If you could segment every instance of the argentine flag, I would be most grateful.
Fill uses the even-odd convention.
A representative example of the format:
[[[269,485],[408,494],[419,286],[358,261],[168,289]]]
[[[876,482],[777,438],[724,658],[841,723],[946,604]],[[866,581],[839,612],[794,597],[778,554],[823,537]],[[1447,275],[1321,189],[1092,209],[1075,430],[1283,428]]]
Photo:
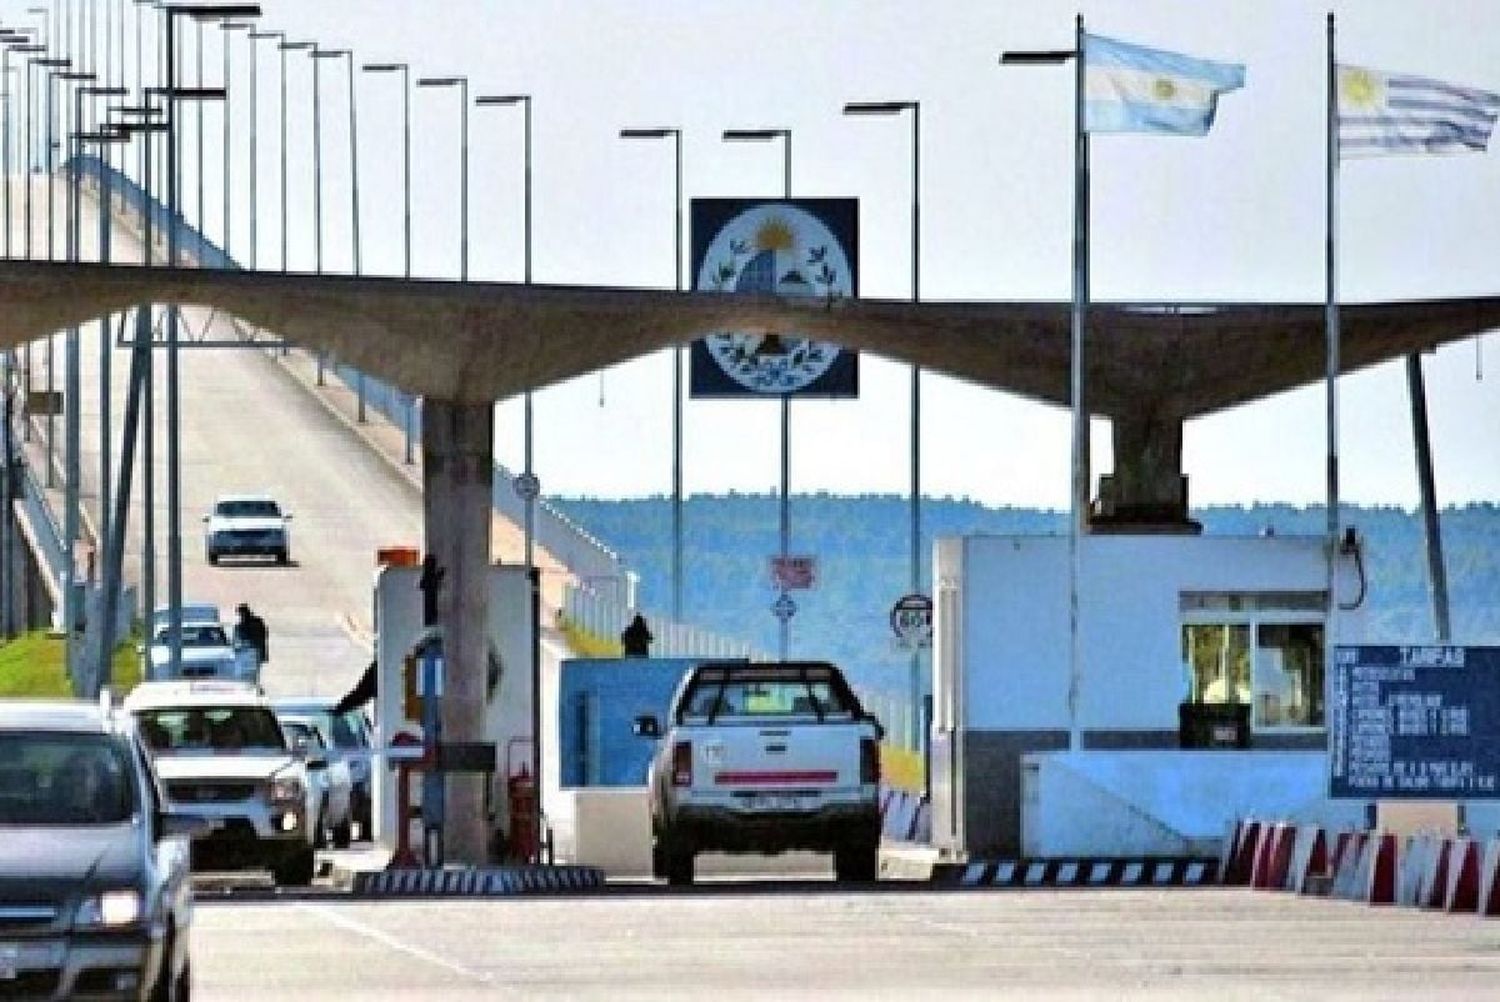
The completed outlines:
[[[1201,136],[1207,133],[1214,120],[1218,96],[1244,86],[1245,66],[1197,59],[1175,53],[1142,47],[1095,35],[1084,34],[1084,130],[1089,133],[1140,132]]]

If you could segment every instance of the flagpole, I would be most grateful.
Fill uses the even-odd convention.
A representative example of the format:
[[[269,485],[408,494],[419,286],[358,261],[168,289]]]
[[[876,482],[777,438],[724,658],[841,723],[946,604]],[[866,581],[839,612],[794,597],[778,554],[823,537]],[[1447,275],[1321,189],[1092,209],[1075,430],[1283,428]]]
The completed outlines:
[[[1075,157],[1073,268],[1071,327],[1072,487],[1069,545],[1070,566],[1069,573],[1070,665],[1068,696],[1069,751],[1080,751],[1083,746],[1080,721],[1081,667],[1079,624],[1079,592],[1081,573],[1081,537],[1087,526],[1089,491],[1089,429],[1084,380],[1084,338],[1088,294],[1088,271],[1089,143],[1084,125],[1085,47],[1083,16],[1078,14],[1075,23],[1075,78],[1074,135]]]
[[[1337,129],[1337,72],[1335,52],[1335,14],[1327,14],[1327,86],[1325,120],[1326,133],[1325,260],[1326,373],[1325,379],[1327,455],[1327,538],[1326,542],[1327,608],[1325,631],[1325,679],[1331,683],[1335,640],[1335,619],[1338,609],[1336,589],[1339,536],[1339,487],[1337,417],[1337,379],[1340,363],[1340,322],[1336,278],[1338,134]]]

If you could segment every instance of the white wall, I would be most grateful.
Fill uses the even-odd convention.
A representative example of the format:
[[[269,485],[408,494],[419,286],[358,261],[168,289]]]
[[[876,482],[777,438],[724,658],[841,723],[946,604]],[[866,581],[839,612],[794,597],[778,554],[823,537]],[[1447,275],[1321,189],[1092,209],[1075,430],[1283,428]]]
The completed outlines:
[[[531,736],[530,601],[524,568],[517,566],[495,566],[490,570],[489,629],[491,649],[502,665],[500,679],[486,708],[486,739],[496,743],[497,757],[495,804],[502,826],[509,820],[504,796],[507,749],[514,738]],[[378,684],[375,719],[379,746],[384,747],[398,730],[421,736],[420,722],[405,718],[402,663],[421,633],[422,596],[417,587],[420,567],[386,567],[377,571],[374,590]],[[394,771],[377,763],[375,809],[376,838],[388,848],[395,846]],[[530,745],[516,744],[511,756],[515,767],[530,760]]]
[[[1082,537],[1079,609],[1081,682],[1080,720],[1083,727],[1099,729],[1175,729],[1184,687],[1181,655],[1179,594],[1185,591],[1233,592],[1320,591],[1327,587],[1322,537],[1106,536]],[[957,549],[945,540],[937,548],[936,580],[957,576],[961,589],[961,726],[974,729],[1013,730],[1066,728],[1069,669],[1069,558],[1067,537],[967,536]],[[1340,613],[1338,641],[1353,642],[1361,637],[1361,613]],[[1352,583],[1339,585],[1342,594],[1353,592]],[[942,608],[936,633],[943,636]]]

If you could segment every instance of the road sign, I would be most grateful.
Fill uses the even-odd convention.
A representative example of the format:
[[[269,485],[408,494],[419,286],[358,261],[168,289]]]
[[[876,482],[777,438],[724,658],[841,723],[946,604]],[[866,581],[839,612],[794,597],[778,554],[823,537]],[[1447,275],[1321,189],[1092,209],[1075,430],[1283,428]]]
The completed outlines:
[[[772,605],[772,612],[778,620],[785,621],[789,620],[796,614],[796,602],[788,595],[782,593]]]
[[[890,622],[899,647],[911,650],[925,649],[931,646],[933,623],[933,604],[931,598],[924,594],[906,594],[896,601],[890,613]]]
[[[533,473],[526,472],[514,478],[514,488],[518,496],[524,501],[535,500],[540,494],[540,485],[539,478]]]
[[[1500,648],[1443,646],[1350,646],[1335,649],[1329,736],[1330,790],[1333,798],[1382,799],[1500,799]]]
[[[771,556],[769,563],[772,586],[783,591],[812,589],[816,583],[816,558],[810,555],[786,556]]]

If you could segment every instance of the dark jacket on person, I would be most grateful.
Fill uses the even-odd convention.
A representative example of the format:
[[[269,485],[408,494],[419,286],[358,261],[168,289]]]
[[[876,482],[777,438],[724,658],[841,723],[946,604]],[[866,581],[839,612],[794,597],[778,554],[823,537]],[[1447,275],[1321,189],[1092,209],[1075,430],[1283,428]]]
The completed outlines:
[[[637,614],[621,634],[621,641],[625,656],[632,657],[649,657],[649,647],[654,638],[646,622],[642,616]]]

